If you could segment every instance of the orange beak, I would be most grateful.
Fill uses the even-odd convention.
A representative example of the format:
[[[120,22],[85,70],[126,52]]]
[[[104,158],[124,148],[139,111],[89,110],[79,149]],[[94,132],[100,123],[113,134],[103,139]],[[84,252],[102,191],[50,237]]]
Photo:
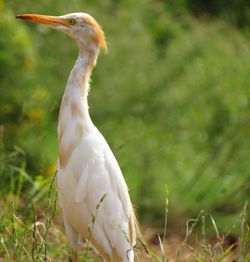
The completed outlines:
[[[63,18],[55,16],[40,15],[36,14],[20,14],[22,15],[17,15],[16,18],[21,18],[19,19],[27,20],[32,22],[49,26],[58,26],[62,25],[64,26],[68,26],[68,25],[67,21]]]

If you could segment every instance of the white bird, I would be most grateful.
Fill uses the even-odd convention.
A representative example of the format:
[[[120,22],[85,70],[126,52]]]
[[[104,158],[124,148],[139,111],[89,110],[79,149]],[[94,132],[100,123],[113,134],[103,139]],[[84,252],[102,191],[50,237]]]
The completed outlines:
[[[73,13],[61,16],[51,16],[32,14],[25,14],[16,16],[19,18],[46,25],[63,32],[75,39],[79,47],[79,55],[69,77],[62,100],[59,117],[58,130],[59,152],[56,180],[60,203],[62,211],[66,234],[70,242],[73,251],[72,256],[73,261],[77,261],[77,252],[80,247],[78,238],[84,238],[89,240],[97,251],[102,257],[104,261],[115,261],[130,262],[134,261],[134,253],[133,248],[136,242],[136,220],[126,184],[119,166],[110,148],[102,135],[91,121],[88,108],[88,99],[89,83],[92,70],[96,63],[101,48],[106,49],[106,43],[103,31],[97,22],[89,15],[85,13]]]

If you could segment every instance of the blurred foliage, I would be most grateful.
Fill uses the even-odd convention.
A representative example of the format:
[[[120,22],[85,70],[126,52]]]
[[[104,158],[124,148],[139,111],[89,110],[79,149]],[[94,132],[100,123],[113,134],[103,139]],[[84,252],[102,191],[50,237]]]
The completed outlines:
[[[198,15],[206,13],[211,14],[214,16],[219,16],[229,21],[233,24],[239,27],[248,27],[250,22],[250,2],[245,0],[223,0],[219,1],[213,0],[187,0],[188,4],[190,8],[194,13]]]
[[[2,124],[12,124],[13,126],[9,125],[10,129],[16,128],[16,125],[22,115],[22,110],[25,93],[22,89],[23,85],[26,85],[33,65],[35,63],[34,52],[31,40],[26,31],[24,26],[17,22],[12,11],[7,10],[2,13],[0,23],[1,36],[0,41],[0,74],[1,96],[0,98],[1,108],[0,116]],[[22,78],[22,82],[18,80]],[[15,133],[15,129],[11,131]]]
[[[77,11],[82,11],[92,14],[103,25],[109,45],[109,54],[100,56],[98,65],[94,71],[90,99],[90,112],[94,122],[105,136],[118,159],[129,186],[133,201],[138,207],[140,215],[146,219],[160,218],[164,216],[165,189],[168,185],[170,204],[170,220],[175,221],[178,217],[194,215],[201,209],[211,213],[225,228],[240,211],[246,200],[250,200],[249,189],[250,167],[249,161],[250,133],[250,90],[249,5],[248,1],[216,1],[204,1],[190,0],[166,1],[146,0],[138,1],[126,0],[118,1],[106,0],[102,1],[58,0],[37,2],[15,0],[5,3],[0,22],[0,83],[1,91],[0,134],[2,155],[7,157],[13,150],[14,146],[22,151],[12,162],[11,166],[25,167],[26,172],[34,178],[49,177],[54,171],[57,154],[56,124],[61,98],[67,77],[77,55],[77,47],[67,36],[43,27],[15,20],[14,14],[23,13],[62,14]],[[6,157],[2,160],[0,189],[2,193],[7,192],[6,184],[10,177],[15,175],[7,165]]]

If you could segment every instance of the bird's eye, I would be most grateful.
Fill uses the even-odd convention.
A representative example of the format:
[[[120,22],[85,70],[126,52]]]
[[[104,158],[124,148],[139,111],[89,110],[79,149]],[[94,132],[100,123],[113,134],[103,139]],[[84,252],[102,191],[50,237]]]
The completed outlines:
[[[69,19],[69,24],[71,25],[75,25],[76,24],[76,20],[74,19]]]

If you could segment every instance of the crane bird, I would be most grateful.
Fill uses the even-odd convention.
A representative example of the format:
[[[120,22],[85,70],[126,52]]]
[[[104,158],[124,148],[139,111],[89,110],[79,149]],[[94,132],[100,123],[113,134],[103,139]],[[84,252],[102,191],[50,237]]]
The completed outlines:
[[[96,64],[100,49],[107,49],[104,33],[94,18],[85,13],[72,13],[61,16],[52,16],[33,14],[24,14],[16,16],[18,18],[45,25],[63,32],[75,40],[79,47],[79,55],[69,76],[62,100],[59,116],[58,129],[59,155],[57,165],[56,181],[66,234],[72,247],[72,260],[77,262],[77,252],[81,247],[79,239],[84,238],[91,242],[95,250],[100,254],[104,261],[115,261],[130,262],[134,261],[134,253],[133,248],[135,244],[137,228],[135,216],[126,184],[119,166],[110,148],[102,135],[91,121],[88,108],[88,99],[89,83],[92,70]]]

